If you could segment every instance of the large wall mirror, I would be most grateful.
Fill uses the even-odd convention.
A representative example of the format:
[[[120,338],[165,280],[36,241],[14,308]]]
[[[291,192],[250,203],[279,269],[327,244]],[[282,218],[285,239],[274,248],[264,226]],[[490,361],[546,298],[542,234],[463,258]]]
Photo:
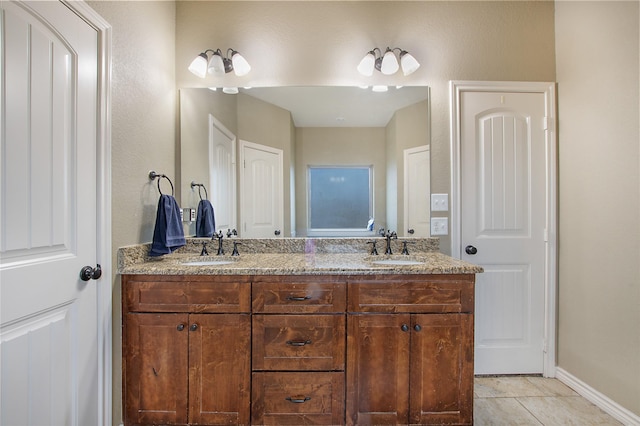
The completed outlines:
[[[298,87],[242,88],[234,95],[223,89],[189,88],[180,90],[179,194],[181,207],[196,209],[201,198],[208,197],[214,206],[217,229],[237,229],[239,236],[254,238],[285,236],[374,236],[381,229],[396,231],[399,236],[429,236],[430,148],[430,104],[428,86],[390,88],[385,92],[376,92],[368,87]],[[186,219],[185,230],[187,235],[195,235],[195,226]]]

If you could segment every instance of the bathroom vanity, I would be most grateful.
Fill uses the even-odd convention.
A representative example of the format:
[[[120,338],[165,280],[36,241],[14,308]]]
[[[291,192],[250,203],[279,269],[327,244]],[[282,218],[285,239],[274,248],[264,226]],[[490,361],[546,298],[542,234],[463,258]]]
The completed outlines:
[[[365,242],[357,253],[326,242],[310,250],[306,241],[300,251],[243,254],[238,258],[198,258],[193,244],[191,253],[179,253],[153,260],[122,251],[120,265],[123,295],[123,389],[125,425],[180,424],[218,425],[243,424],[298,425],[473,424],[473,319],[475,274],[483,269],[432,251],[417,252],[411,256],[367,256]],[[243,249],[252,243],[243,241]]]

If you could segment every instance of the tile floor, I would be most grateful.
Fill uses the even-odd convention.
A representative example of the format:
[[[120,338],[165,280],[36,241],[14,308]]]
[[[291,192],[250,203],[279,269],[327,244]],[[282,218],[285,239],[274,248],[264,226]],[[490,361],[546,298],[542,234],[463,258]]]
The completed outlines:
[[[622,425],[620,423],[558,380],[539,377],[521,376],[512,377],[476,377],[474,385],[474,425],[478,426],[491,425],[503,425],[507,426],[522,425],[550,426],[571,425],[581,426],[602,425]]]

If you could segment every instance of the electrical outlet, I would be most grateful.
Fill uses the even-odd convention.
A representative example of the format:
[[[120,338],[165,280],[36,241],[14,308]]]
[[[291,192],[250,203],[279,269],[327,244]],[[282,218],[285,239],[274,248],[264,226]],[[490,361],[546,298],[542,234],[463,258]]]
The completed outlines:
[[[431,210],[434,211],[448,211],[448,194],[431,194]]]
[[[431,236],[448,235],[448,217],[437,217],[435,218],[431,218],[430,228]]]

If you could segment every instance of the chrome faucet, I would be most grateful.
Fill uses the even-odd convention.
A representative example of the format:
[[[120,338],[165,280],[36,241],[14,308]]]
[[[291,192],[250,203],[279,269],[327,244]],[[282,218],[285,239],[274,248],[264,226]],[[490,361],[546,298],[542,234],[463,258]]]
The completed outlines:
[[[391,248],[391,242],[390,244],[391,239],[397,239],[397,233],[394,231],[392,232],[388,230],[384,236],[386,239],[386,246],[385,255],[389,255],[393,254]]]

